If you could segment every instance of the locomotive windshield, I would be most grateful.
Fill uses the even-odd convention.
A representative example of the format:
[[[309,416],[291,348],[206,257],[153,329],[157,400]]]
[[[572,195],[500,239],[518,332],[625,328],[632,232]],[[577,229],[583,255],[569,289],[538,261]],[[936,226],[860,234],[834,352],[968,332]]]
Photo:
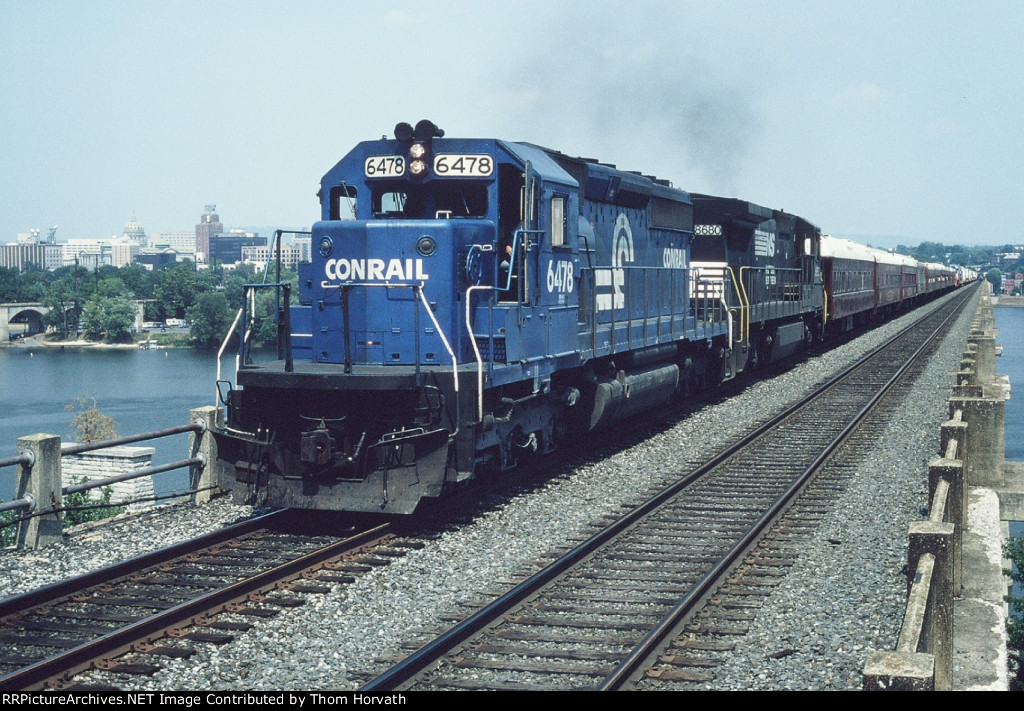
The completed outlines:
[[[435,181],[425,185],[412,185],[406,182],[383,183],[374,186],[372,196],[373,213],[376,218],[421,219],[475,217],[486,217],[488,213],[488,196],[487,185],[478,181]]]

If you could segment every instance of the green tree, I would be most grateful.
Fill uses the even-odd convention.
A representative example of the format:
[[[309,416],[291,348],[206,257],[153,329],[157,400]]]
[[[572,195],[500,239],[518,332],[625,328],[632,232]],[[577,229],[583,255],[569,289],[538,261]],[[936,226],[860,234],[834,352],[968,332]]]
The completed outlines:
[[[62,338],[67,338],[70,333],[76,330],[80,315],[77,305],[75,284],[72,276],[66,275],[49,284],[41,300],[42,304],[51,310],[43,318],[45,324],[55,329]]]
[[[104,340],[109,343],[122,343],[131,342],[135,328],[136,308],[135,303],[127,295],[112,296],[104,301],[105,320],[104,325]]]
[[[116,276],[108,276],[97,281],[94,294],[103,297],[122,296],[120,295],[130,296],[131,294],[126,288],[123,280]]]
[[[961,248],[959,248],[950,254],[950,264],[967,266],[966,265],[972,264],[970,252]]]
[[[84,305],[80,318],[83,334],[87,340],[99,340],[102,336],[104,332],[104,326],[105,316],[102,303],[102,298],[95,296]]]
[[[1001,288],[1002,274],[1000,270],[996,268],[993,268],[988,271],[985,278],[992,284],[993,292],[997,294],[1001,293]]]
[[[216,289],[222,282],[222,274],[223,270],[208,269],[196,270],[196,288],[199,293]]]
[[[152,273],[137,263],[133,263],[123,267],[118,271],[117,276],[123,283],[126,290],[132,293],[136,299],[148,299],[152,297]]]
[[[154,288],[154,297],[159,305],[161,320],[168,318],[184,318],[188,309],[195,303],[200,291],[196,277],[195,265],[191,262],[185,262],[160,272],[160,281]]]
[[[47,288],[53,277],[51,274],[42,270],[30,270],[18,276],[18,287],[15,301],[20,302],[40,302]]]
[[[19,273],[17,268],[9,267],[0,267],[0,303],[5,303],[16,302],[18,298],[18,289]]]
[[[84,307],[81,319],[87,337],[91,339],[102,339],[108,343],[131,342],[136,312],[134,302],[125,295],[102,296],[98,290]]]
[[[224,294],[217,291],[208,291],[199,295],[194,306],[187,311],[187,318],[191,326],[191,334],[198,348],[217,348],[221,344],[234,317],[234,313],[230,307]]]
[[[925,241],[921,243],[914,251],[914,257],[922,261],[937,262],[943,262],[947,249],[942,243]]]
[[[1008,638],[1007,642],[1010,671],[1014,676],[1012,686],[1013,690],[1024,690],[1024,599],[1012,593],[1005,598],[1009,605],[1010,614],[1007,623]],[[1005,575],[1009,577],[1017,586],[1024,585],[1024,538],[1013,536],[1004,546],[1004,556],[1012,562],[1012,568],[1004,570]]]
[[[251,282],[242,275],[233,273],[224,280],[224,293],[228,303],[231,308],[237,311],[242,305],[244,294],[244,285]]]

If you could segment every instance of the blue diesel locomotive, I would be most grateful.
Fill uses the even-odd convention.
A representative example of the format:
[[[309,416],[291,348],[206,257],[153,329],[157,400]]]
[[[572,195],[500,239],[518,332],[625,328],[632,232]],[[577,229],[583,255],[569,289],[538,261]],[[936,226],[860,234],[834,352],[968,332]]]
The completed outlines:
[[[321,219],[312,228],[312,262],[301,266],[298,305],[285,293],[278,360],[250,364],[245,339],[235,381],[223,396],[228,419],[216,429],[219,484],[244,502],[293,507],[408,514],[426,497],[436,497],[485,468],[508,471],[526,455],[547,453],[585,433],[790,354],[821,334],[827,319],[818,227],[801,218],[740,200],[690,194],[659,179],[529,144],[490,139],[449,138],[431,121],[397,125],[393,138],[360,143],[322,178]]]

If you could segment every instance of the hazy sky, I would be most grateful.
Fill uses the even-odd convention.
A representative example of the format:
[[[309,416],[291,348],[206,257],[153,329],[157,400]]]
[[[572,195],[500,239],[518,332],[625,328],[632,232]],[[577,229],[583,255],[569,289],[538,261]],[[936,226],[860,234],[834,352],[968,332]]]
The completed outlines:
[[[192,231],[205,203],[215,203],[226,226],[302,227],[316,220],[318,179],[357,142],[391,133],[395,123],[430,118],[452,136],[494,137],[535,143],[668,179],[685,190],[739,197],[804,216],[828,232],[886,246],[930,240],[973,244],[1022,243],[1020,190],[1024,181],[1024,50],[1024,2],[903,1],[561,2],[557,0],[339,2],[304,0],[241,2],[0,0],[0,244],[20,233],[59,224],[58,239],[118,235],[134,213],[148,232]]]

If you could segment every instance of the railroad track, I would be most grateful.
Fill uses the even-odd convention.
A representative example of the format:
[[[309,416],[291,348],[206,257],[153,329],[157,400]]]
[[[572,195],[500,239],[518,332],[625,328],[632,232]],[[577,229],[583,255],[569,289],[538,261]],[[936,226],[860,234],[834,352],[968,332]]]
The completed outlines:
[[[799,553],[799,533],[811,530],[827,509],[843,478],[814,479],[828,462],[843,471],[837,452],[885,395],[959,311],[973,291],[956,308],[930,314],[866,358],[637,509],[617,521],[363,687],[365,691],[440,689],[627,689],[648,674],[665,682],[694,683],[706,679],[718,656],[728,653],[730,634],[740,633],[768,589],[777,584]]]
[[[0,690],[23,690],[58,687],[70,688],[74,674],[92,668],[134,674],[150,674],[159,668],[160,657],[188,657],[195,643],[225,644],[235,635],[252,627],[251,619],[272,616],[284,608],[303,604],[303,595],[329,592],[333,584],[353,582],[355,575],[383,564],[419,543],[395,536],[389,523],[357,527],[338,535],[297,533],[294,512],[278,511],[201,537],[24,594],[0,601]]]

